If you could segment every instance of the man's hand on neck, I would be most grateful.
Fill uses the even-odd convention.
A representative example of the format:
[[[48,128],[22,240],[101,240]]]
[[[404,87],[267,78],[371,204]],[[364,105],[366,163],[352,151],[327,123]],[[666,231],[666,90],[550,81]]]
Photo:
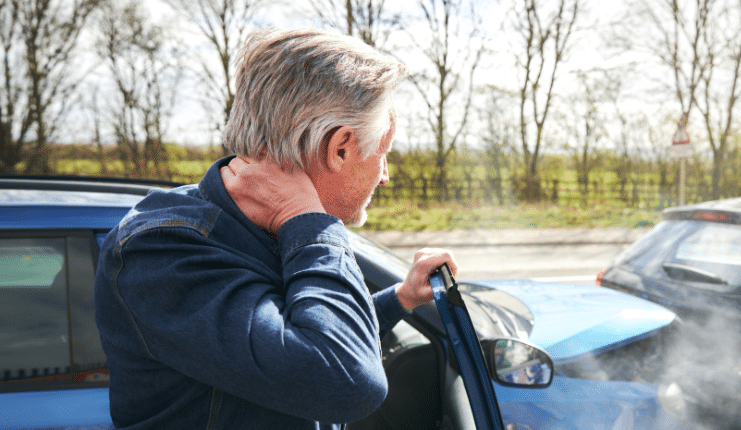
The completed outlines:
[[[325,213],[325,212],[313,183],[303,170],[295,169],[291,172],[284,171],[276,164],[266,160],[257,161],[244,157],[237,156],[226,166],[221,168],[220,172],[226,189],[230,196],[247,218],[260,228],[272,234],[276,235],[281,226],[290,219],[300,214],[315,212]]]

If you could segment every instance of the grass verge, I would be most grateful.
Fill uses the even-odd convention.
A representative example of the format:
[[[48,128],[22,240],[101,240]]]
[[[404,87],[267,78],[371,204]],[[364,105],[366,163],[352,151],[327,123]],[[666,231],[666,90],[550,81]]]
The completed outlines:
[[[371,206],[368,210],[369,219],[361,230],[409,230],[413,231],[428,230],[527,228],[541,229],[546,228],[618,228],[651,227],[660,220],[661,208],[629,208],[600,204],[596,204],[588,207],[541,204],[524,204],[501,206],[469,206],[453,203],[424,206],[412,203],[395,203],[382,206]]]

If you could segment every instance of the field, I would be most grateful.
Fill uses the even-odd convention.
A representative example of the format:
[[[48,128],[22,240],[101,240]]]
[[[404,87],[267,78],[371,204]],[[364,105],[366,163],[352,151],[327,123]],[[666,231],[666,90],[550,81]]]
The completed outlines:
[[[485,228],[599,228],[644,227],[653,225],[659,220],[662,209],[675,203],[674,187],[661,189],[658,185],[659,179],[655,172],[633,177],[633,182],[619,183],[613,172],[597,171],[593,176],[589,194],[585,197],[580,193],[574,170],[563,167],[550,171],[543,183],[544,200],[539,203],[522,203],[517,201],[514,189],[509,181],[503,179],[498,189],[493,189],[484,169],[479,166],[463,174],[464,167],[459,166],[450,172],[448,190],[451,201],[440,203],[430,181],[426,183],[424,169],[420,167],[419,175],[410,175],[415,169],[403,169],[404,159],[396,159],[397,165],[391,165],[392,180],[389,185],[379,188],[368,211],[369,219],[364,228],[370,230],[439,230]],[[132,169],[126,167],[122,161],[108,159],[104,163],[90,158],[60,158],[53,162],[52,169],[63,175],[128,177],[132,176]],[[151,161],[148,167],[150,177],[184,183],[197,182],[217,156],[202,156],[189,159],[177,159],[160,166],[159,173]],[[688,202],[696,201],[700,193],[688,187]]]

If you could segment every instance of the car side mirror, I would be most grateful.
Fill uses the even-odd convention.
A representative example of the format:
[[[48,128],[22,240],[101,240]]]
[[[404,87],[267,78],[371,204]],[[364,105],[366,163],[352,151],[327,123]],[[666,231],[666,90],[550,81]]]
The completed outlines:
[[[492,341],[483,342],[482,346],[489,370],[490,376],[499,383],[506,386],[525,388],[546,388],[551,384],[554,367],[551,357],[546,351],[534,345],[515,339],[497,339]]]

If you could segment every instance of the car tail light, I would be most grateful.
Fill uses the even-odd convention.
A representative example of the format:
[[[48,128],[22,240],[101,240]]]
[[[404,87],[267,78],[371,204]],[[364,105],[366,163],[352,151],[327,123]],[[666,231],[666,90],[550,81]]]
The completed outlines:
[[[662,219],[669,220],[689,220],[724,223],[741,224],[741,215],[728,211],[711,209],[675,210],[668,208],[662,215]]]
[[[598,286],[602,286],[602,281],[603,277],[606,272],[607,269],[603,269],[598,273],[595,281],[595,285]]]
[[[692,219],[697,220],[709,221],[724,222],[730,222],[733,220],[731,214],[725,212],[709,211],[695,211],[692,215]]]

